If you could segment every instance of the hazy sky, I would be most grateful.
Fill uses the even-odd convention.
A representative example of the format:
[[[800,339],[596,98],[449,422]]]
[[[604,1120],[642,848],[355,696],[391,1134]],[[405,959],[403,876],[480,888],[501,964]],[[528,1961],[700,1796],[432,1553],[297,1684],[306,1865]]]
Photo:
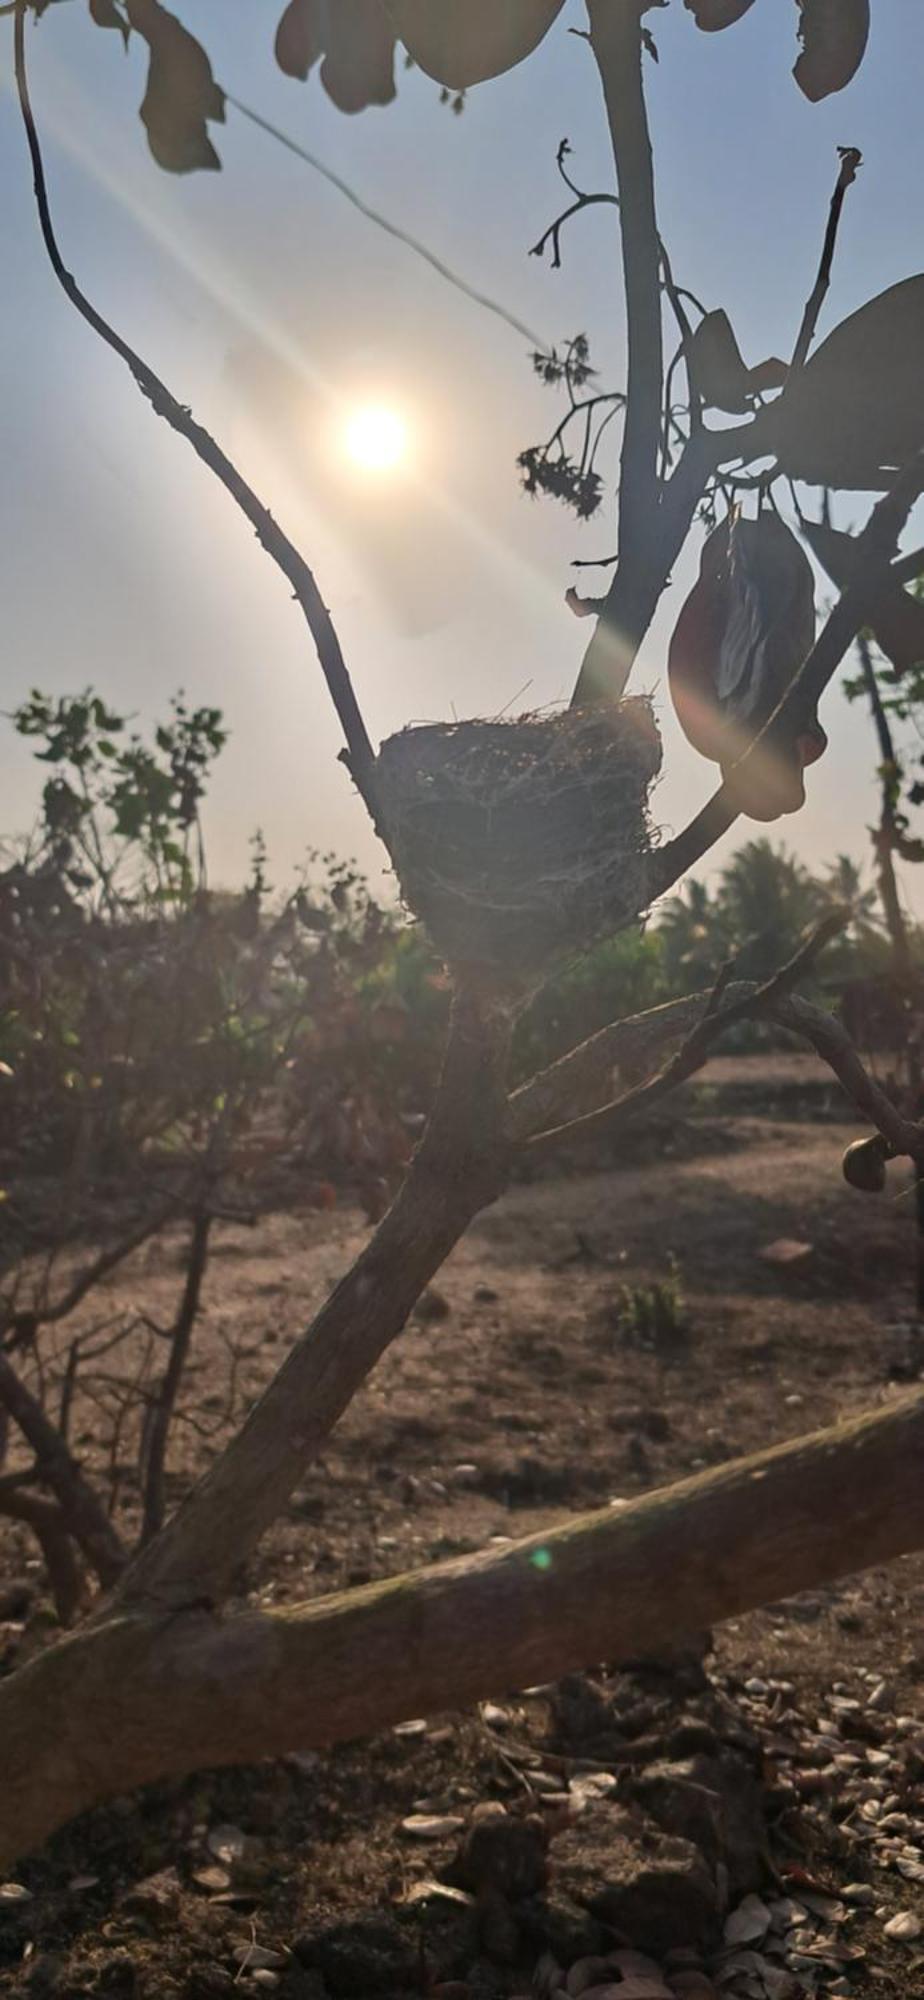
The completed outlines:
[[[573,557],[608,553],[615,538],[605,515],[584,527],[550,501],[528,502],[519,491],[515,454],[545,436],[562,411],[531,374],[525,342],[356,212],[331,186],[232,111],[216,136],[224,171],[174,179],[153,165],[138,118],[146,51],[92,28],[80,0],[67,0],[30,32],[32,79],[63,252],[93,299],[222,440],[305,551],[333,612],[371,731],[378,737],[411,720],[497,712],[567,699],[589,631],[563,604]],[[1,320],[4,710],[35,685],[60,693],[88,684],[147,718],[177,689],[224,708],[231,731],[207,812],[214,876],[234,879],[255,825],[264,829],[278,880],[308,847],[335,848],[377,867],[377,848],[336,755],[340,742],[307,632],[282,580],[222,491],[143,402],[128,375],[77,318],[53,282],[40,245],[7,51],[0,102],[0,175],[4,191],[4,307]],[[849,198],[822,332],[883,286],[924,267],[923,0],[874,0],[869,56],[851,88],[817,108],[791,82],[796,10],[791,0],[760,0],[736,29],[705,37],[675,0],[649,17],[662,59],[647,69],[661,224],[680,282],[731,313],[747,360],[789,351],[815,269],[839,143],[861,146],[866,164]],[[463,117],[454,117],[422,74],[400,74],[397,103],[347,119],[326,101],[316,78],[298,85],[275,70],[271,41],[283,0],[231,9],[225,0],[177,0],[180,17],[205,41],[221,84],[300,139],[369,200],[550,341],[586,329],[603,380],[620,386],[623,346],[615,212],[600,207],[570,224],[557,274],[526,252],[562,204],[554,152],[567,135],[576,177],[589,188],[612,186],[598,81],[573,0],[537,54],[506,77],[471,91]],[[869,724],[832,689],[822,710],[832,749],[808,777],[809,805],[774,830],[813,862],[863,850],[874,804]],[[663,674],[667,634],[697,565],[694,536],[636,671],[636,687],[654,692],[666,746],[655,817],[675,831],[712,789],[713,769],[687,748],[669,713]],[[373,483],[347,465],[340,438],[347,413],[370,396],[402,409],[415,445],[409,469]],[[27,824],[36,796],[34,767],[6,730],[0,738],[4,831]],[[717,855],[755,831],[742,822]]]

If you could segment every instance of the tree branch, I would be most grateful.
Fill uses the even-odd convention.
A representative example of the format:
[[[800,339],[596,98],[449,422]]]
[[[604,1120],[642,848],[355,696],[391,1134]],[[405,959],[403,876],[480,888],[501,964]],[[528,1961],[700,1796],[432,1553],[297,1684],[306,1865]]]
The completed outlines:
[[[791,958],[763,986],[751,988],[720,1008],[718,1001],[729,982],[723,973],[680,1047],[657,1074],[633,1086],[627,1092],[578,1117],[570,1117],[559,1126],[537,1132],[525,1142],[530,1152],[549,1150],[564,1140],[613,1132],[669,1094],[702,1067],[718,1038],[742,1019],[774,1014],[775,1008],[818,954],[846,926],[847,912],[837,911],[822,921]]]
[[[791,374],[803,368],[813,338],[820,310],[829,286],[840,218],[847,189],[854,181],[862,160],[858,148],[838,148],[841,159],[839,175],[832,197],[819,267],[814,287],[806,304],[790,367]]]
[[[506,1010],[463,994],[456,998],[443,1075],[428,1128],[395,1201],[366,1248],[295,1346],[236,1436],[158,1536],[136,1557],[122,1579],[117,1601],[135,1607],[177,1607],[221,1598],[248,1552],[279,1513],[304,1470],[387,1346],[402,1330],[413,1305],[479,1209],[498,1194],[508,1163],[503,1131],[511,1018]]]
[[[55,1493],[66,1525],[104,1586],[113,1584],[125,1566],[125,1553],[117,1534],[97,1498],[63,1440],[32,1393],[5,1355],[0,1354],[0,1401],[35,1453],[39,1477]]]
[[[0,1683],[0,1724],[5,1758],[0,1813],[0,1867],[9,1866],[77,1812],[143,1783],[197,1769],[238,1763],[358,1737],[400,1721],[554,1678],[602,1659],[617,1662],[689,1632],[914,1550],[924,1542],[924,1396],[917,1392],[881,1410],[720,1467],[621,1506],[583,1515],[509,1546],[275,1613],[248,1612],[221,1619],[201,1611],[159,1620],[134,1614],[86,1627]]]
[[[92,305],[63,263],[52,223],[42,153],[29,92],[25,52],[25,0],[15,0],[15,72],[21,113],[32,164],[35,196],[43,240],[54,273],[65,294],[92,330],[124,361],[151,408],[191,445],[199,458],[218,479],[252,525],[261,544],[289,581],[311,632],[321,667],[347,743],[342,757],[378,830],[382,832],[374,782],[374,754],[330,614],[324,603],[310,567],[214,439],[173,396],[153,370]]]
[[[628,577],[649,567],[651,526],[659,504],[658,455],[662,423],[663,353],[661,310],[661,254],[656,215],[652,155],[643,90],[642,0],[588,0],[591,45],[602,82],[617,178],[627,330],[627,401],[620,469],[617,572],[575,691],[575,704],[620,697],[634,656],[634,630],[626,615],[629,607],[620,601]]]

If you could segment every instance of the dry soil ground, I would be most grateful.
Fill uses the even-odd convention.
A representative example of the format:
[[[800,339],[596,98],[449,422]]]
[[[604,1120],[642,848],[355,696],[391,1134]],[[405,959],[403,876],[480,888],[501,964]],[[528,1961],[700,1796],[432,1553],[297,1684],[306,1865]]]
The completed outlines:
[[[171,2000],[276,1990],[282,2000],[398,1995],[462,2000],[601,1989],[614,1999],[924,1994],[924,1894],[924,1640],[924,1559],[914,1558],[723,1627],[707,1656],[634,1667],[588,1662],[588,1679],[530,1695],[502,1688],[478,1714],[432,1716],[372,1742],[163,1787],[88,1815],[16,1872],[20,1890],[0,1899],[0,1984],[12,1994],[115,1995]],[[241,1584],[266,1603],[314,1595],[514,1535],[889,1400],[924,1368],[913,1324],[913,1218],[901,1177],[878,1199],[851,1193],[839,1175],[840,1152],[853,1131],[810,1061],[714,1064],[675,1128],[621,1169],[585,1168],[515,1188],[477,1223],[312,1469]],[[177,1493],[216,1448],[200,1427],[223,1419],[231,1347],[242,1398],[253,1396],[367,1233],[357,1212],[321,1216],[291,1208],[218,1232],[188,1394],[200,1428],[181,1427],[172,1483]],[[2,1546],[5,1667],[33,1643],[43,1578],[27,1542],[10,1529]],[[111,1285],[112,1305],[134,1297],[156,1316],[176,1293],[178,1241],[145,1250]],[[683,1300],[655,1343],[633,1319],[628,1296],[674,1273]],[[762,1255],[781,1238],[811,1246],[791,1265]],[[127,1473],[121,1503],[126,1522],[136,1501]]]

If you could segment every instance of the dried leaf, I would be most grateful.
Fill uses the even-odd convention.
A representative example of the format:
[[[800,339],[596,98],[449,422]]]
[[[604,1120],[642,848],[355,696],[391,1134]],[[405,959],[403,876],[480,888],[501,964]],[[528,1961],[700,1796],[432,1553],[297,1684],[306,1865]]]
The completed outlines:
[[[90,16],[96,26],[109,30],[115,30],[121,34],[126,45],[128,43],[130,31],[126,20],[114,5],[114,0],[89,0]]]
[[[742,1945],[761,1939],[766,1935],[771,1923],[771,1913],[760,1897],[750,1893],[727,1918],[724,1927],[724,1940],[727,1945]]]
[[[401,1823],[402,1831],[415,1838],[423,1840],[439,1840],[459,1832],[464,1826],[464,1821],[461,1817],[451,1814],[434,1814],[418,1813],[406,1817]]]
[[[924,603],[912,597],[898,583],[887,581],[870,597],[866,621],[878,645],[900,675],[924,661]],[[857,573],[856,539],[823,523],[804,521],[802,531],[813,552],[839,590],[847,589]]]
[[[450,90],[461,90],[515,67],[539,45],[559,13],[564,0],[465,0],[465,6],[448,5],[446,0],[385,0],[387,11],[410,56],[429,75]]]
[[[687,351],[687,359],[692,383],[705,405],[735,414],[746,414],[750,410],[753,398],[757,393],[784,385],[787,372],[785,364],[775,358],[769,359],[751,371],[746,367],[728,313],[720,309],[705,315],[695,330]]]
[[[753,0],[685,0],[686,7],[693,13],[697,26],[704,31],[710,32],[723,29],[733,24],[743,17],[753,3]]]
[[[884,1936],[900,1942],[914,1942],[919,1938],[924,1930],[924,1921],[915,1913],[908,1911],[898,1913],[884,1924]]]
[[[799,33],[803,48],[792,73],[808,100],[815,102],[844,88],[854,76],[864,56],[871,22],[869,0],[798,0],[800,11]]]
[[[777,408],[777,449],[781,466],[789,474],[804,481],[843,489],[880,490],[890,485],[896,468],[906,463],[924,443],[924,275],[916,275],[893,286],[859,309],[831,333],[802,369],[790,375]]]
[[[796,1239],[780,1238],[762,1248],[759,1254],[763,1261],[779,1268],[790,1269],[806,1264],[813,1255],[813,1245]]]
[[[152,155],[160,166],[175,173],[220,168],[220,160],[207,131],[208,121],[225,122],[225,95],[216,83],[204,48],[173,14],[166,11],[157,0],[125,0],[129,25],[149,44],[150,58],[146,92],[140,110]]]
[[[729,785],[736,787],[731,771],[774,712],[814,643],[814,590],[811,566],[795,538],[777,516],[765,512],[754,521],[728,519],[708,537],[702,552],[700,576],[680,612],[669,650],[668,672],[671,695],[680,726],[695,749],[719,764]],[[803,770],[825,751],[826,738],[811,707],[792,717],[786,739],[752,759],[734,796],[740,812],[765,821],[797,809],[804,801]]]
[[[394,76],[395,35],[381,0],[291,0],[278,25],[275,44],[276,61],[285,74],[304,81],[316,63],[321,60],[320,80],[327,94],[339,109],[348,113],[391,102],[396,94]]]

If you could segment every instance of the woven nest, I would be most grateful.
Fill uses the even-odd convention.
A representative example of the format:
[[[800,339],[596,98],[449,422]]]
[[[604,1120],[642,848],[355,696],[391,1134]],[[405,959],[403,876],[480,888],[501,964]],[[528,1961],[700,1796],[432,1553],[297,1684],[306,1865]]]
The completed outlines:
[[[378,794],[406,904],[423,920],[448,961],[526,985],[556,960],[587,947],[601,932],[631,920],[645,904],[644,866],[651,844],[647,802],[662,748],[649,701],[635,698],[611,706],[503,721],[475,721],[408,728],[384,742],[377,763]]]

